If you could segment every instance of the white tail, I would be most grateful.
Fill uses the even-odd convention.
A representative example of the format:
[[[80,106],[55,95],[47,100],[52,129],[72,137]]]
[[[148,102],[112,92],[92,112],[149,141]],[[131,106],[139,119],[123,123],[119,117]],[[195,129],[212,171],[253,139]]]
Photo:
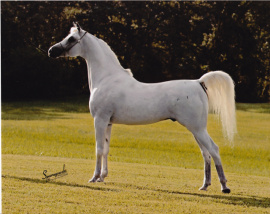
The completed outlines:
[[[236,125],[235,102],[235,98],[234,83],[231,77],[227,73],[220,71],[216,71],[207,73],[200,78],[200,82],[204,82],[206,87],[209,101],[209,111],[212,111],[220,117],[223,129],[223,133],[225,137],[227,137],[230,142],[233,142],[234,135],[237,131]]]

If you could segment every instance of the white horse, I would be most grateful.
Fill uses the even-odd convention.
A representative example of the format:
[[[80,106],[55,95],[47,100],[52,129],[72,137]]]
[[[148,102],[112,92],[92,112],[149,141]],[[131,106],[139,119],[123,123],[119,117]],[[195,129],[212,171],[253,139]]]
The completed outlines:
[[[115,54],[106,43],[102,40],[81,29],[78,23],[74,23],[74,27],[72,27],[68,36],[60,42],[51,47],[48,52],[49,56],[54,58],[61,57],[72,57],[81,56],[86,60],[88,71],[89,86],[91,94],[89,103],[90,111],[94,119],[96,143],[96,166],[94,174],[92,178],[88,182],[103,182],[108,173],[107,160],[108,155],[112,124],[149,124],[168,119],[177,121],[191,131],[195,138],[201,150],[205,162],[204,167],[205,172],[203,185],[199,190],[206,190],[211,183],[211,157],[213,158],[221,185],[222,192],[226,193],[230,193],[230,189],[225,185],[227,181],[225,177],[219,153],[218,147],[212,140],[207,131],[207,123],[208,111],[211,110],[220,116],[223,127],[224,133],[231,142],[236,131],[234,89],[234,83],[229,75],[221,71],[210,72],[204,75],[199,80],[178,80],[152,84],[148,84],[140,82],[133,78],[129,69],[124,69],[120,64]]]

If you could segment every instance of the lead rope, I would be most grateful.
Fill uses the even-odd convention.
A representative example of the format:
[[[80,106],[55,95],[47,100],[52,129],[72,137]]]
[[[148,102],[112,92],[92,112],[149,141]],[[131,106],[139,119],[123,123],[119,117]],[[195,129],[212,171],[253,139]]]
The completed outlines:
[[[33,43],[29,41],[28,42],[25,38],[24,41],[28,44],[32,46],[37,50],[38,50],[47,55],[47,51],[44,50],[38,47]]]
[[[80,42],[82,39],[87,33],[87,31],[85,31],[85,33],[78,39],[76,43],[75,43],[70,47],[69,47],[66,49],[64,48],[61,42],[60,41],[61,48],[62,46],[63,51],[66,51],[64,52],[68,51],[77,44],[80,43]],[[29,44],[30,45],[36,49],[37,50],[38,50],[47,55],[48,53],[48,52],[41,48],[40,48],[30,41],[25,39],[24,38],[25,43]]]

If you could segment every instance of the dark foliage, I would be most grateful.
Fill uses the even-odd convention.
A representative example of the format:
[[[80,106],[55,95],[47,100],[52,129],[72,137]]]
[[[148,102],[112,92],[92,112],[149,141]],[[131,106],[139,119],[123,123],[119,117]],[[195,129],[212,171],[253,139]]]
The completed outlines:
[[[204,73],[211,70],[224,70],[232,76],[236,85],[237,100],[243,102],[256,102],[269,101],[270,93],[270,67],[269,63],[270,55],[269,46],[270,35],[269,20],[270,2],[2,2],[1,6],[2,82],[2,99],[28,99],[55,98],[63,96],[72,96],[80,94],[89,94],[86,66],[82,58],[53,60],[29,44],[33,43],[38,47],[46,50],[53,44],[60,41],[67,35],[73,21],[77,20],[84,29],[107,42],[112,48],[118,57],[123,67],[131,68],[136,79],[145,82],[156,82],[177,79],[191,79],[198,78]]]

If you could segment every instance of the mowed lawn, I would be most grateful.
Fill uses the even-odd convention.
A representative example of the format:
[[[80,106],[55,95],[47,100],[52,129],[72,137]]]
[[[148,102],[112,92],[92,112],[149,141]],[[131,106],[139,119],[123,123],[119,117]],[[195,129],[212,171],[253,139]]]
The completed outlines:
[[[88,179],[93,175],[95,163],[95,146],[93,120],[88,111],[88,99],[72,100],[49,102],[32,102],[2,103],[2,205],[3,213],[210,213],[237,213],[241,212],[254,213],[270,213],[270,104],[237,104],[237,117],[238,133],[235,138],[234,144],[230,144],[223,138],[221,127],[214,115],[209,114],[208,130],[214,141],[218,144],[224,168],[232,194],[226,195],[221,193],[219,184],[214,165],[212,163],[212,184],[205,193],[198,190],[203,182],[203,160],[200,151],[191,134],[182,126],[175,122],[167,121],[145,126],[136,126],[114,125],[112,135],[109,158],[109,174],[104,183],[87,184]],[[43,170],[47,169],[48,174],[57,172],[62,170],[64,163],[68,172],[67,176],[48,182],[42,180]]]

